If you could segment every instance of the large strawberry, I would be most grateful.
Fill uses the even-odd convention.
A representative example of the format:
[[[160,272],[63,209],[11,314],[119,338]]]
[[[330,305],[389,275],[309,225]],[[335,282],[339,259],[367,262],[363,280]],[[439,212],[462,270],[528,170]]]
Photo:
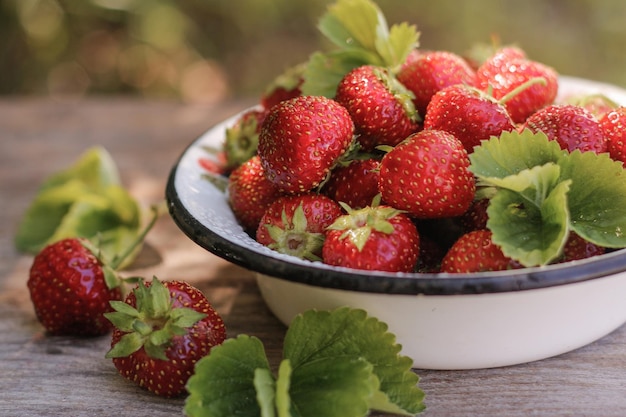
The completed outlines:
[[[529,129],[534,132],[544,132],[549,139],[557,141],[562,149],[567,150],[571,152],[575,150],[586,151],[592,151],[598,153],[606,152],[608,143],[603,130],[598,121],[591,112],[582,107],[568,104],[555,104],[543,108],[529,117],[523,127]]]
[[[515,129],[515,125],[504,105],[485,93],[470,86],[458,84],[444,88],[435,94],[428,105],[424,121],[424,128],[443,130],[451,133],[462,142],[468,153],[473,152],[474,147],[480,145],[481,140],[485,140],[493,136],[499,136],[504,131],[511,131]]]
[[[324,194],[339,202],[343,202],[354,209],[362,208],[371,204],[375,196],[379,193],[378,188],[379,170],[380,160],[373,158],[357,159],[353,160],[346,165],[339,166],[333,170],[329,179],[325,184],[322,190]]]
[[[619,107],[615,109],[607,112],[599,119],[600,126],[607,140],[607,149],[612,159],[626,163],[626,107]]]
[[[112,335],[111,348],[106,354],[106,358],[112,358],[113,363],[123,377],[158,395],[166,397],[178,396],[184,392],[186,382],[193,373],[195,363],[210,352],[212,347],[222,343],[227,335],[222,318],[214,309],[200,290],[183,281],[160,281],[155,278],[147,283],[140,282],[137,288],[127,296],[124,302],[120,301],[112,303],[116,311],[105,315],[116,327]]]
[[[394,146],[419,128],[417,115],[412,99],[413,95],[400,83],[390,71],[384,68],[370,65],[364,65],[356,68],[347,73],[338,85],[335,100],[344,106],[350,114],[355,125],[355,130],[358,136],[358,141],[363,149],[372,150],[379,145],[387,145]]]
[[[50,334],[59,335],[94,336],[107,333],[113,328],[103,314],[112,310],[109,304],[110,300],[120,300],[122,296],[118,280],[113,270],[98,258],[86,240],[78,238],[67,238],[48,245],[34,257],[27,284],[38,320]]]
[[[441,272],[455,273],[464,273],[494,271],[514,269],[521,267],[519,263],[505,255],[503,253],[500,247],[493,243],[492,238],[492,232],[486,229],[469,232],[461,236],[452,246],[443,258],[441,268]]]
[[[343,214],[342,209],[338,203],[325,195],[312,193],[301,195],[280,197],[270,205],[260,221],[256,235],[257,241],[275,251],[310,260],[319,260],[324,239],[324,234],[327,227],[334,222],[336,218]]]
[[[236,218],[246,231],[255,232],[262,217],[269,205],[278,198],[281,194],[275,184],[269,181],[265,176],[264,171],[259,156],[255,155],[247,161],[234,170],[228,178],[228,184],[227,186],[229,203]]]
[[[472,85],[475,81],[475,72],[461,56],[448,51],[424,51],[419,54],[412,54],[403,65],[397,75],[398,80],[414,94],[414,104],[419,114],[423,117],[432,96],[438,91],[448,86],[458,84],[465,84]]]
[[[512,53],[510,49],[498,52],[493,57],[482,64],[476,72],[476,87],[484,91],[488,91],[494,98],[503,102],[515,123],[522,123],[532,114],[538,110],[554,102],[558,89],[558,73],[552,68],[544,64],[520,56],[516,53]]]
[[[258,153],[267,177],[271,182],[275,183],[281,191],[294,194],[308,192],[319,186],[327,176],[330,170],[350,147],[353,139],[354,125],[347,110],[334,100],[321,96],[301,96],[282,102],[272,107],[262,126],[259,141]]]
[[[380,169],[379,188],[384,202],[419,218],[441,218],[461,215],[468,209],[474,198],[476,187],[474,177],[468,168],[470,164],[468,154],[461,142],[450,133],[440,130],[424,130],[412,135],[389,152],[382,159]]]
[[[395,208],[383,205],[374,204],[356,211],[344,206],[349,213],[338,218],[328,229],[322,250],[324,263],[332,265],[365,270],[375,270],[393,272],[412,272],[416,266],[419,254],[420,238],[416,227],[408,216]]]

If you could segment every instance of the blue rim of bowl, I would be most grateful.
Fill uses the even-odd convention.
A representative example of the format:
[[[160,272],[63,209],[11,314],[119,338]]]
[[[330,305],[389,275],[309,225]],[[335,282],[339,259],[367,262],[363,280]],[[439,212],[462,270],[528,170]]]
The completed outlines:
[[[474,274],[420,274],[416,273],[401,274],[331,267],[318,262],[304,263],[266,256],[242,245],[230,241],[207,227],[194,217],[185,206],[175,186],[175,177],[184,152],[172,169],[168,178],[165,192],[170,214],[175,223],[193,242],[210,252],[232,263],[254,272],[289,281],[324,288],[374,293],[414,295],[449,295],[497,293],[536,289],[576,283],[609,276],[626,271],[626,248],[591,258],[567,263],[522,269]]]

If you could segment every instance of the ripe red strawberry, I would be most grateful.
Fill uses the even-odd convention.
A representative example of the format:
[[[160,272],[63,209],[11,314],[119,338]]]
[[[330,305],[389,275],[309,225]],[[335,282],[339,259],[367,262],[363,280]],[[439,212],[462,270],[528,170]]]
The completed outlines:
[[[608,97],[602,94],[585,94],[577,96],[568,97],[566,103],[582,107],[588,111],[598,120],[602,118],[605,114],[618,108],[620,106]]]
[[[567,262],[575,260],[585,259],[591,257],[604,254],[606,252],[606,248],[594,244],[586,240],[579,235],[573,232],[572,231],[569,235],[567,240],[563,249],[563,253],[558,262]]]
[[[394,146],[419,129],[417,114],[412,100],[412,95],[387,69],[370,65],[364,65],[356,68],[347,73],[338,85],[335,100],[344,106],[350,114],[354,123],[358,141],[364,150],[372,150],[379,145],[385,145]]]
[[[455,85],[444,88],[435,94],[428,105],[424,121],[424,128],[443,130],[451,133],[462,142],[468,153],[473,152],[475,146],[480,145],[481,140],[485,140],[493,136],[499,136],[504,131],[511,131],[515,129],[515,125],[504,106],[488,95],[472,87],[465,85]]]
[[[487,228],[488,215],[487,211],[490,201],[487,197],[482,199],[474,200],[467,211],[459,217],[461,226],[465,232]]]
[[[592,151],[598,153],[606,152],[608,143],[604,133],[597,119],[588,111],[584,107],[566,104],[554,104],[546,107],[538,111],[529,117],[523,127],[529,129],[534,132],[542,132],[546,134],[549,139],[557,141],[563,150],[567,150],[571,152],[577,149],[581,151]]]
[[[379,189],[382,195],[382,200],[394,207],[405,211],[418,218],[433,218],[454,217],[462,214],[468,209],[474,198],[476,187],[474,177],[468,168],[470,164],[468,154],[460,141],[450,133],[439,130],[425,130],[412,135],[393,149],[382,158],[380,169]]]
[[[432,96],[438,91],[448,86],[458,84],[465,84],[472,85],[475,81],[475,72],[461,56],[447,51],[425,51],[405,62],[398,73],[397,77],[400,82],[414,94],[414,103],[419,115],[423,117]]]
[[[607,149],[612,159],[626,163],[626,107],[619,107],[604,114],[599,120],[600,126],[608,142],[607,145]]]
[[[262,123],[268,111],[257,108],[253,108],[243,112],[237,119],[234,124],[226,129],[223,147],[224,156],[226,160],[225,167],[226,173],[231,171],[256,154],[258,146],[259,135]]]
[[[532,114],[538,110],[554,102],[558,89],[558,74],[553,68],[533,60],[518,57],[505,51],[494,55],[491,59],[487,60],[476,72],[476,87],[491,94],[496,99],[503,102],[511,117],[515,123],[522,123]],[[529,86],[528,83],[537,78],[543,79],[543,83],[535,83]],[[524,88],[523,91],[516,91],[520,88]]]
[[[222,343],[225,339],[226,332],[223,320],[210,304],[202,292],[188,283],[180,281],[160,281],[156,278],[145,284],[141,281],[137,288],[127,296],[124,302],[120,301],[112,304],[116,311],[106,315],[116,327],[112,335],[111,349],[105,356],[112,359],[114,365],[123,377],[160,396],[171,397],[184,393],[187,380],[193,374],[195,363],[210,352],[212,347]]]
[[[302,195],[281,197],[270,205],[262,218],[257,229],[256,238],[258,242],[274,250],[301,258],[312,260],[319,260],[324,239],[325,230],[338,217],[344,213],[338,203],[325,195],[312,193]]]
[[[380,161],[373,158],[359,160],[353,160],[347,165],[343,166],[339,166],[332,171],[329,179],[322,189],[323,193],[336,201],[344,203],[353,209],[357,209],[365,207],[371,204],[375,196],[379,193],[378,189],[379,169]]]
[[[259,156],[255,155],[233,171],[229,177],[227,186],[229,203],[235,216],[238,221],[246,231],[255,232],[262,217],[266,210],[272,202],[282,195],[276,186],[266,178],[261,163]]]
[[[503,254],[499,246],[495,245],[492,240],[492,233],[488,230],[484,229],[470,232],[463,235],[456,241],[444,256],[441,267],[441,272],[454,273],[467,273],[476,272],[495,271],[519,268],[520,264]]]
[[[258,153],[261,159],[267,178],[278,186],[281,191],[294,194],[308,192],[319,186],[342,155],[351,147],[354,131],[354,125],[347,110],[334,100],[319,96],[301,96],[285,101],[273,107],[263,123],[259,139]]]
[[[345,206],[349,213],[338,218],[328,229],[323,247],[323,262],[330,265],[346,267],[364,270],[373,270],[393,272],[412,272],[416,266],[419,254],[420,238],[416,227],[408,216],[397,209],[388,206],[375,204],[358,210],[352,210]]]
[[[76,238],[69,238],[58,241],[47,246],[35,256],[27,283],[38,320],[50,334],[59,335],[94,336],[108,333],[113,328],[103,314],[112,310],[109,304],[110,300],[120,300],[122,295],[119,285],[111,268],[105,265],[89,248],[87,240]]]

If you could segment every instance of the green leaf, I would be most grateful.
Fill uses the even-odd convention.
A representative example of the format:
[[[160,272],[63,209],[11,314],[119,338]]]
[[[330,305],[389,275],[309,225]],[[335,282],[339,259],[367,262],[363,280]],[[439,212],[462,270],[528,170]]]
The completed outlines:
[[[254,382],[256,370],[260,368],[268,370],[270,369],[263,345],[258,338],[245,335],[241,335],[234,339],[228,339],[222,344],[212,348],[211,353],[201,359],[196,363],[194,375],[188,380],[186,387],[189,393],[185,403],[184,411],[186,415],[196,417],[251,416],[259,416],[261,411],[257,399],[257,393]]]
[[[318,25],[319,30],[330,40],[338,46],[342,48],[354,48],[356,47],[372,51],[375,50],[375,46],[376,40],[380,31],[387,31],[387,24],[384,16],[378,7],[374,2],[367,0],[339,0],[328,8],[328,12],[322,16]]]
[[[353,69],[366,64],[377,60],[376,55],[366,51],[360,50],[342,50],[325,53],[321,52],[314,52],[310,57],[306,65],[304,72],[304,80],[301,89],[303,95],[317,95],[331,98],[335,97],[338,84],[347,73]]]
[[[471,164],[469,169],[480,179],[491,178],[503,178],[511,175],[515,175],[524,170],[543,165],[550,162],[557,163],[565,152],[560,147],[556,141],[550,141],[544,133],[532,133],[529,129],[522,132],[503,132],[500,137],[494,137],[484,141],[469,155]]]
[[[419,379],[417,375],[411,371],[412,362],[410,358],[400,355],[401,346],[395,342],[395,336],[389,332],[386,324],[372,317],[368,317],[365,311],[358,309],[341,308],[331,312],[310,310],[296,317],[292,322],[285,337],[284,348],[284,357],[290,360],[295,374],[301,366],[315,360],[345,356],[357,359],[362,358],[372,364],[374,373],[380,381],[380,389],[389,399],[392,404],[408,413],[417,413],[423,410],[423,393],[416,385]]]
[[[256,392],[256,398],[260,408],[260,413],[261,417],[276,417],[275,399],[276,397],[276,382],[270,370],[265,368],[256,368],[254,375],[254,385]]]
[[[626,173],[621,163],[611,160],[607,154],[596,154],[592,152],[586,152],[574,151],[561,161],[563,178],[571,179],[572,183],[568,198],[568,204],[571,216],[570,221],[571,229],[584,238],[600,246],[615,248],[626,247]]]
[[[128,333],[121,337],[121,339],[106,353],[105,357],[108,358],[126,357],[140,349],[143,345],[143,338],[137,333]]]
[[[308,361],[294,369],[291,378],[291,386],[289,392],[292,404],[292,415],[304,417],[358,417],[367,415],[370,408],[370,400],[374,392],[378,391],[378,379],[373,376],[373,366],[366,359],[350,356],[336,357],[330,356]],[[280,417],[288,416],[279,414]]]
[[[376,49],[383,61],[385,65],[396,72],[405,61],[410,52],[418,47],[419,33],[414,25],[409,25],[406,21],[398,25],[393,25],[389,33],[379,32],[376,41]]]
[[[553,187],[547,193],[549,187],[541,188],[530,187],[522,193],[516,192],[506,189],[502,189],[492,198],[487,211],[489,218],[487,226],[493,233],[493,241],[502,248],[504,254],[519,261],[523,266],[545,265],[559,256],[567,238],[569,230],[569,213],[567,205],[568,192],[571,181],[562,181]],[[555,171],[559,167],[548,164],[541,167],[545,171]],[[542,198],[543,192],[547,192],[546,197]]]

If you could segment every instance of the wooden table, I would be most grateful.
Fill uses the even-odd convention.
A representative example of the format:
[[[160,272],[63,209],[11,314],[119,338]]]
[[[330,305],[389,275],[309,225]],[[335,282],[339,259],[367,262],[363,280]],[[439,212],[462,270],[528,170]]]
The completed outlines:
[[[148,102],[137,99],[115,98],[97,98],[74,102],[61,102],[32,98],[0,98],[0,336],[0,416],[10,417],[39,416],[181,416],[184,399],[161,399],[123,380],[104,355],[109,345],[109,336],[87,339],[47,336],[36,320],[26,286],[31,257],[15,252],[12,241],[17,224],[42,180],[50,174],[66,167],[91,145],[102,145],[112,154],[120,169],[125,186],[146,206],[163,198],[166,179],[171,167],[188,144],[214,123],[251,104],[250,100],[228,102],[217,105],[187,105],[171,102]],[[529,364],[496,369],[465,371],[437,371],[415,370],[421,377],[420,385],[427,395],[425,416],[626,416],[626,325],[614,332],[589,346],[561,356]],[[260,296],[252,273],[223,261],[195,245],[165,215],[148,235],[146,248],[131,272],[148,277],[155,275],[163,279],[185,279],[202,289],[224,318],[230,337],[243,333],[260,337],[274,366],[278,364],[285,328],[266,308]]]

